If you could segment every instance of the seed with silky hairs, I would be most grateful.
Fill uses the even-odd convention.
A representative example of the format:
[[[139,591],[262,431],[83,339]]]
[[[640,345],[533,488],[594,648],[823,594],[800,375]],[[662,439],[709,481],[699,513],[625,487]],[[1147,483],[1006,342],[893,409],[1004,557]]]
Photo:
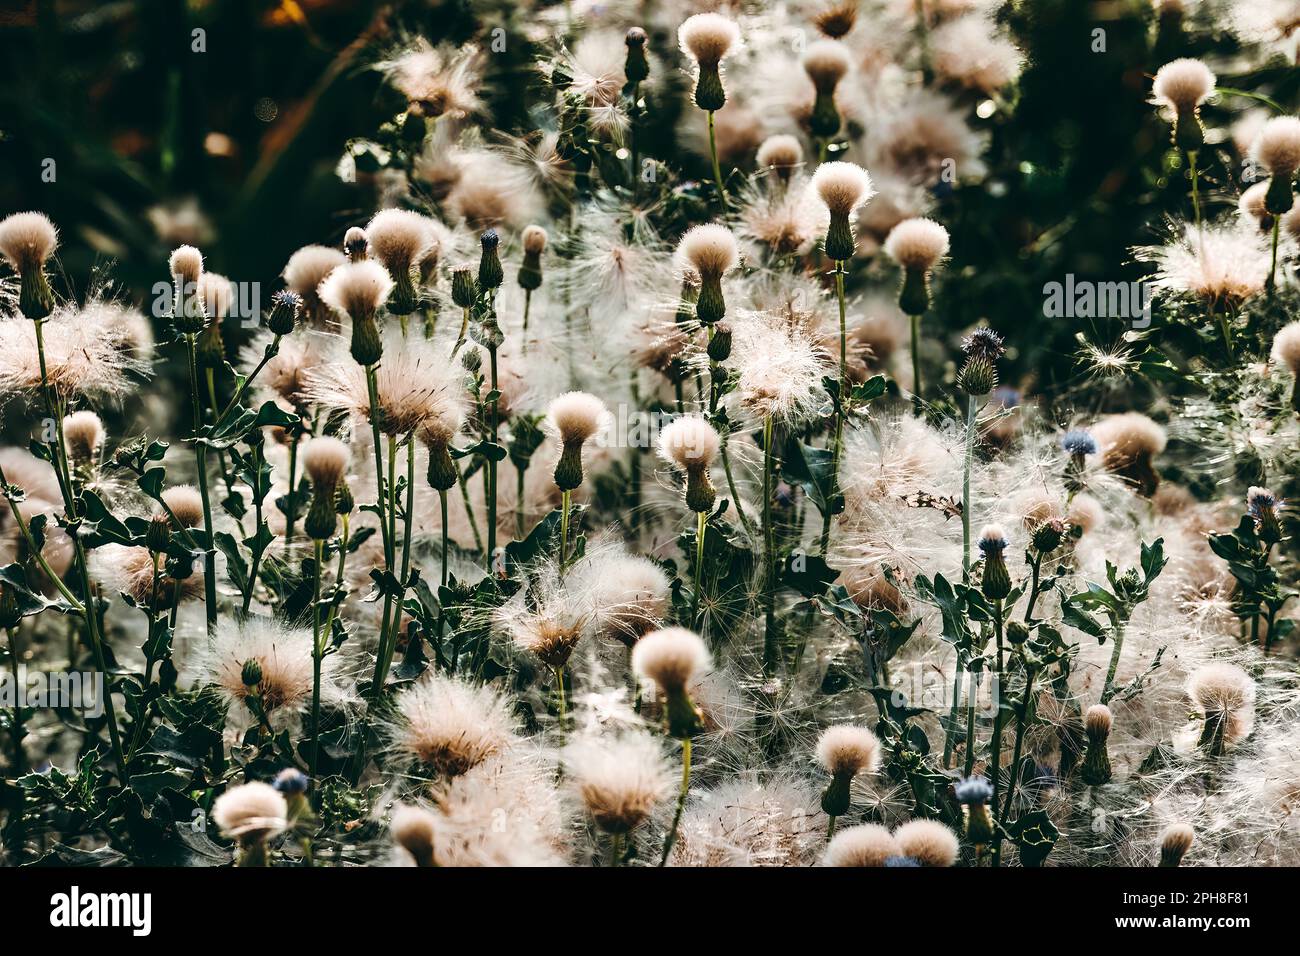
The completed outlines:
[[[1172,109],[1176,115],[1173,136],[1176,147],[1186,151],[1196,151],[1203,145],[1204,136],[1199,115],[1199,106],[1214,92],[1216,77],[1201,60],[1182,58],[1165,64],[1157,71],[1153,83],[1153,98],[1156,103]]]
[[[739,254],[736,239],[726,226],[714,223],[692,227],[679,242],[676,253],[679,266],[694,272],[699,277],[699,290],[696,302],[696,317],[702,324],[711,325],[721,320],[727,311],[721,284],[723,276],[739,264]]]
[[[922,218],[911,218],[898,223],[890,232],[884,244],[885,252],[904,268],[904,277],[899,296],[899,306],[907,315],[922,315],[928,309],[930,300],[929,273],[947,253],[949,246],[949,234],[943,226],[933,220]]]
[[[833,39],[821,39],[810,44],[802,60],[802,64],[815,89],[815,101],[810,120],[810,130],[814,136],[824,139],[834,136],[840,130],[841,120],[834,98],[836,88],[850,67],[849,54],[843,45]]]
[[[852,780],[860,773],[873,774],[878,767],[880,756],[880,741],[868,728],[851,725],[831,726],[823,731],[816,745],[815,754],[817,762],[833,777],[821,795],[821,808],[828,816],[839,817],[850,809]]]
[[[665,713],[670,735],[681,740],[694,736],[702,728],[703,716],[692,700],[687,689],[695,677],[709,667],[710,656],[702,639],[695,633],[679,627],[669,627],[646,634],[633,648],[632,665],[635,672],[654,683],[666,698]]]
[[[174,296],[172,323],[176,330],[183,334],[197,333],[205,327],[207,318],[199,286],[203,271],[203,258],[199,250],[193,246],[183,245],[174,250],[169,257],[169,269],[173,278]]]

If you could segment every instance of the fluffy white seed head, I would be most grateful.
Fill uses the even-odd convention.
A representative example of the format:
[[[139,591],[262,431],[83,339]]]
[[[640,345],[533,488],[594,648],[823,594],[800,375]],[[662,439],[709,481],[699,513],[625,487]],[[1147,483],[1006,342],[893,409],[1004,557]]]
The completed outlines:
[[[848,215],[866,203],[876,193],[868,171],[854,163],[839,161],[823,163],[815,170],[809,185],[832,215]]]
[[[81,410],[64,417],[63,426],[64,434],[70,456],[74,462],[86,461],[96,459],[103,444],[105,433],[103,423],[97,414],[88,410]]]
[[[198,293],[203,304],[205,312],[209,317],[218,320],[225,318],[229,313],[234,300],[235,291],[233,283],[225,276],[211,272],[203,272],[198,283]]]
[[[618,554],[611,557],[603,557],[594,565],[591,584],[592,602],[595,608],[596,619],[603,633],[631,646],[644,634],[658,626],[668,612],[671,586],[668,576],[660,566],[650,559],[638,555]]]
[[[776,134],[765,139],[757,150],[756,159],[758,166],[762,168],[774,167],[787,170],[800,164],[803,160],[803,148],[796,136],[785,134]]]
[[[1189,58],[1180,58],[1165,64],[1157,71],[1153,83],[1153,98],[1157,104],[1167,106],[1177,111],[1184,111],[1198,107],[1214,91],[1216,80],[1214,73],[1200,60]]]
[[[990,524],[983,527],[979,533],[978,540],[981,545],[989,544],[995,547],[1004,547],[1009,540],[1003,527],[997,524]]]
[[[1269,119],[1262,128],[1252,147],[1252,158],[1273,175],[1290,178],[1300,166],[1300,117],[1280,116]]]
[[[272,786],[263,782],[251,782],[230,788],[214,801],[212,813],[214,822],[225,835],[244,843],[257,842],[273,837],[287,828],[288,807],[284,796]]]
[[[547,420],[550,427],[563,443],[585,442],[597,434],[604,424],[608,414],[606,407],[600,399],[586,392],[572,391],[561,395],[551,401],[548,407]]]
[[[880,741],[868,728],[851,725],[831,726],[822,732],[816,746],[816,757],[819,764],[833,775],[849,774],[855,775],[861,772],[874,773],[879,764],[880,754]]]
[[[257,695],[266,713],[295,711],[309,703],[313,689],[312,635],[309,628],[291,628],[265,618],[250,617],[239,625],[218,628],[205,657],[202,670],[206,678],[231,705],[243,711],[246,698]],[[337,654],[326,658],[325,673],[330,679],[322,683],[322,692],[336,698],[334,672],[340,659]],[[254,660],[262,673],[260,681],[251,687],[244,683],[245,665]]]
[[[395,208],[379,211],[371,220],[365,228],[371,255],[378,259],[390,273],[407,272],[426,255],[435,242],[435,236],[428,218],[413,211]]]
[[[320,305],[318,289],[325,278],[336,268],[345,263],[347,259],[343,252],[335,248],[314,244],[300,248],[291,255],[283,271],[283,278],[289,289],[300,295],[309,311]]]
[[[1262,181],[1254,184],[1242,192],[1238,201],[1238,210],[1240,215],[1254,224],[1259,225],[1265,216],[1268,215],[1265,202],[1269,187],[1268,181]]]
[[[1070,524],[1078,528],[1086,536],[1105,522],[1105,511],[1099,501],[1091,495],[1084,493],[1078,493],[1071,501],[1067,510],[1066,519]]]
[[[740,27],[732,20],[719,14],[710,12],[693,15],[681,24],[678,31],[678,38],[681,49],[699,64],[706,67],[714,67],[738,46],[740,39]]]
[[[661,431],[659,441],[659,453],[666,462],[683,471],[709,468],[717,456],[721,446],[721,439],[715,428],[703,417],[690,415],[677,418]]]
[[[1148,458],[1164,450],[1167,442],[1165,429],[1144,414],[1132,412],[1113,415],[1103,419],[1093,426],[1092,433],[1108,467],[1114,467],[1139,458]]]
[[[45,214],[33,211],[12,214],[0,222],[0,252],[14,270],[20,273],[42,268],[57,246],[57,230]]]
[[[802,59],[803,68],[818,90],[832,91],[850,68],[850,58],[846,47],[835,39],[819,39],[809,45]]]
[[[925,866],[936,867],[950,867],[957,861],[959,850],[958,838],[951,829],[937,821],[917,818],[898,827],[893,834],[903,855],[910,857]]]
[[[195,246],[183,245],[174,250],[169,257],[169,266],[170,274],[180,283],[186,285],[197,284],[203,271],[203,255]]]
[[[900,265],[907,269],[931,270],[949,251],[949,234],[945,227],[931,219],[918,217],[904,220],[893,227],[884,243],[885,252]]]
[[[489,686],[477,686],[454,677],[431,672],[399,695],[397,702],[398,718],[389,730],[390,749],[403,762],[428,768],[445,778],[457,777],[508,749],[515,742],[514,723],[508,702]]]
[[[385,303],[393,287],[393,282],[388,272],[378,261],[368,259],[357,262],[349,262],[335,268],[321,283],[318,290],[320,299],[337,313],[354,318],[373,315],[378,308]]]
[[[395,843],[411,854],[414,859],[422,864],[432,860],[437,828],[437,817],[425,808],[407,804],[398,804],[393,810],[391,815],[389,829]]]
[[[524,250],[530,254],[539,254],[544,251],[548,242],[548,233],[543,227],[534,224],[526,227],[523,231],[521,239]]]
[[[644,636],[633,649],[632,666],[638,674],[652,681],[664,691],[678,691],[683,689],[697,676],[709,667],[710,657],[707,647],[700,636],[684,628],[670,627],[654,631]]]
[[[338,439],[330,436],[323,436],[310,439],[303,452],[303,460],[304,468],[313,485],[321,487],[335,487],[343,477],[350,463],[351,454],[348,446]]]
[[[1086,731],[1090,738],[1104,740],[1110,733],[1113,723],[1113,714],[1109,707],[1103,704],[1097,704],[1090,707],[1085,713],[1084,723]]]
[[[644,732],[635,732],[611,740],[589,737],[579,738],[564,748],[562,758],[567,776],[574,791],[600,828],[609,833],[621,834],[629,832],[644,823],[672,791],[672,774],[658,739]]]
[[[1202,712],[1211,713],[1232,714],[1253,703],[1255,695],[1255,683],[1241,667],[1224,662],[1218,661],[1200,667],[1188,677],[1188,694]]]
[[[838,867],[883,867],[887,859],[905,854],[892,833],[886,827],[876,824],[863,824],[841,830],[828,844],[823,861],[825,866]]]
[[[161,495],[162,500],[181,527],[186,529],[198,527],[203,521],[203,496],[194,485],[183,484],[168,488]]]
[[[678,243],[676,256],[679,266],[688,267],[703,277],[719,277],[737,266],[739,259],[737,242],[731,230],[721,224],[711,223],[696,226],[686,232]]]
[[[1274,338],[1271,353],[1274,361],[1283,364],[1290,369],[1293,374],[1300,375],[1300,321],[1295,321],[1288,324],[1278,331]]]

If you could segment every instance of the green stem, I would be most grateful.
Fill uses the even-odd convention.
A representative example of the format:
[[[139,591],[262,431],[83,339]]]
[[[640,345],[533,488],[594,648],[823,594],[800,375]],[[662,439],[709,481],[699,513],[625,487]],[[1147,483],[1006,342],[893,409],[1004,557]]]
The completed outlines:
[[[739,495],[734,480],[728,452],[728,441],[724,439],[721,445],[720,449],[724,472],[735,509],[747,534],[750,538],[754,538],[754,529],[741,504]]]
[[[300,436],[296,430],[290,435],[289,442],[288,467],[288,489],[286,499],[286,527],[284,539],[284,546],[287,554],[293,541],[297,512],[297,461]]]
[[[1123,625],[1116,625],[1112,638],[1113,646],[1106,677],[1099,703],[1106,704],[1113,697],[1116,691],[1114,682],[1124,641],[1124,630]]]
[[[204,563],[205,613],[209,638],[215,629],[217,621],[216,572],[212,514],[208,484],[206,457],[207,446],[198,441],[203,429],[203,419],[200,399],[196,341],[196,337],[192,332],[185,336],[188,356],[195,437],[195,451],[198,488],[201,496],[205,537]]]
[[[991,813],[994,819],[998,818],[1001,787],[1000,776],[1001,741],[1003,725],[1001,697],[1004,692],[1004,683],[1005,679],[1003,645],[1004,615],[1004,608],[1002,599],[996,599],[994,603],[993,614],[997,655],[997,684],[995,697],[993,701],[995,709],[993,730],[990,748],[990,760],[991,764],[990,777],[992,785]],[[1000,861],[1000,839],[995,835],[993,843],[992,865],[996,867]]]
[[[919,353],[919,337],[920,315],[910,315],[910,324],[911,357],[913,376],[913,397],[916,413],[920,415],[922,408],[922,384]]]
[[[968,395],[967,404],[965,436],[962,510],[963,550],[963,582],[969,584],[969,574],[971,563],[971,500],[970,491],[972,464],[974,449],[977,417],[976,398]]]
[[[24,736],[21,698],[17,691],[22,683],[19,672],[19,648],[17,627],[8,627],[8,632],[10,651],[10,660],[14,683],[14,692],[13,713],[11,729],[14,752],[12,775],[15,779],[25,772],[25,754],[22,741]]]
[[[775,589],[776,581],[775,548],[771,515],[773,471],[774,466],[772,448],[773,424],[772,418],[770,414],[764,418],[763,432],[764,450],[763,502],[762,517],[764,540],[764,612],[765,616],[764,637],[764,674],[771,677],[775,672],[777,661],[777,636],[775,626]]]
[[[665,840],[659,867],[665,866],[675,842],[689,789],[692,753],[692,743],[689,737],[682,740],[683,767],[679,793],[673,820],[668,834]]]
[[[554,668],[556,686],[558,716],[559,724],[562,730],[565,724],[567,713],[565,687],[565,667],[562,665]]]
[[[1187,153],[1189,161],[1191,184],[1191,192],[1194,211],[1194,222],[1199,235],[1202,230],[1202,221],[1199,197],[1199,175],[1197,163],[1198,155],[1197,150],[1189,150]]]
[[[1266,285],[1268,293],[1271,296],[1275,290],[1280,226],[1281,216],[1274,216],[1271,240],[1271,265],[1269,277]]]
[[[313,592],[312,618],[313,622],[313,684],[311,708],[311,754],[309,766],[309,777],[313,782],[316,777],[319,757],[321,680],[323,653],[321,636],[320,597],[320,569],[323,558],[323,540],[315,540],[314,545]]]
[[[838,473],[843,441],[843,429],[850,388],[847,372],[847,337],[845,293],[844,282],[846,272],[843,261],[836,260],[834,274],[839,316],[839,342],[840,350],[838,396],[835,406],[835,428],[832,454],[830,496],[823,518],[823,526],[820,544],[822,556],[826,555],[829,545],[834,500],[838,493],[839,484]]]
[[[715,182],[718,190],[720,207],[725,208],[727,199],[720,170],[716,143],[714,111],[708,111],[708,127],[711,159]]]
[[[486,566],[489,577],[494,575],[493,564],[496,553],[497,515],[497,475],[498,463],[495,456],[489,456],[487,464],[488,472],[488,517]],[[499,400],[496,396],[498,385],[498,360],[496,346],[489,347],[492,399],[490,418],[490,441],[495,446],[498,440],[499,414]]]
[[[702,605],[703,583],[704,546],[706,535],[707,512],[702,511],[697,513],[696,546],[692,615],[693,626],[700,632],[703,628],[703,621],[700,616],[700,609]]]
[[[966,734],[966,748],[964,766],[964,777],[970,777],[973,772],[976,746],[975,725],[975,712],[977,697],[977,672],[972,668],[968,675],[968,684],[966,706],[966,717],[967,721]]]
[[[560,568],[562,572],[567,562],[570,505],[571,491],[562,491],[561,518]]]
[[[999,821],[1004,824],[1009,817],[1021,775],[1021,764],[1024,734],[1033,701],[1033,693],[1036,674],[1033,669],[1027,669],[1024,697],[1018,710],[1017,721],[1011,768],[1011,778]]]

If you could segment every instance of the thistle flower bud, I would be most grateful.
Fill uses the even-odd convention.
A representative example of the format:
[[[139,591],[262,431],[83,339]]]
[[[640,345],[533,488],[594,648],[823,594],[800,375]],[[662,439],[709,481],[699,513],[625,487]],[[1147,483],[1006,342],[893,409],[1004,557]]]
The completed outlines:
[[[24,212],[10,215],[0,222],[0,253],[20,276],[19,309],[26,318],[36,322],[45,318],[54,310],[54,297],[45,274],[45,264],[58,245],[57,230],[42,212]]]
[[[548,411],[548,420],[552,430],[560,440],[562,449],[560,458],[554,470],[554,479],[557,487],[562,491],[572,491],[579,487],[584,480],[582,454],[585,443],[596,434],[607,414],[604,404],[595,396],[582,392],[568,392],[551,401]]]
[[[679,266],[693,271],[699,277],[699,290],[696,302],[696,318],[704,325],[713,325],[724,317],[726,309],[721,283],[724,274],[738,266],[739,256],[736,239],[728,228],[719,224],[711,223],[694,227],[684,234],[677,247],[676,256]]]
[[[1008,544],[1005,534],[999,526],[989,525],[984,528],[980,535],[978,546],[983,558],[983,570],[981,589],[985,597],[991,600],[1001,600],[1007,597],[1011,590],[1011,580],[1005,560],[1004,552]]]
[[[272,298],[272,308],[266,319],[267,328],[276,336],[284,336],[292,333],[302,308],[302,297],[293,291],[285,289],[275,293]]]
[[[256,658],[250,658],[243,663],[241,670],[241,679],[243,684],[249,688],[255,688],[262,682],[263,672],[261,664]]]
[[[833,777],[821,795],[821,808],[829,817],[843,816],[850,808],[852,779],[860,772],[873,773],[879,764],[880,742],[868,728],[847,725],[826,728],[817,742],[815,753],[818,762]]]
[[[174,250],[169,257],[169,268],[173,279],[174,295],[172,321],[174,327],[179,333],[187,335],[201,331],[206,324],[207,317],[200,289],[200,282],[203,272],[203,255],[193,246],[183,245]]]
[[[825,255],[834,261],[843,262],[851,259],[856,249],[856,245],[851,218],[854,212],[871,198],[876,191],[866,170],[855,164],[846,162],[828,162],[820,165],[813,174],[810,185],[826,207],[830,216],[824,247]]]
[[[468,266],[460,266],[453,271],[452,280],[452,296],[454,304],[463,309],[472,307],[476,302],[478,294],[478,287],[472,271]]]
[[[1085,783],[1095,786],[1105,784],[1111,780],[1112,770],[1107,748],[1108,739],[1112,726],[1113,718],[1111,710],[1103,704],[1097,704],[1089,708],[1085,715],[1084,723],[1088,742],[1087,749],[1080,771],[1081,778]]]
[[[899,297],[899,306],[907,315],[922,315],[928,309],[930,300],[929,273],[947,253],[949,246],[948,232],[942,225],[929,219],[913,218],[900,222],[891,230],[884,244],[885,251],[905,270]]]
[[[721,61],[740,43],[740,30],[736,23],[718,13],[701,13],[690,17],[679,26],[678,36],[681,49],[696,61],[697,73],[694,100],[700,109],[712,112],[721,109],[727,100],[720,72]]]
[[[338,483],[335,498],[335,513],[341,517],[351,515],[355,507],[355,500],[348,481],[344,479]]]
[[[486,292],[497,288],[504,282],[504,274],[498,251],[500,241],[498,233],[492,228],[483,233],[480,239],[481,249],[481,256],[478,271],[478,286],[480,290]]]
[[[461,366],[468,372],[472,374],[478,373],[482,367],[482,353],[476,348],[469,348],[462,353],[461,358]]]
[[[981,397],[987,395],[996,387],[998,380],[997,372],[993,364],[981,356],[974,355],[967,358],[957,377],[957,386],[970,397]]]
[[[1159,866],[1163,868],[1173,868],[1179,866],[1183,858],[1190,849],[1194,841],[1195,834],[1194,830],[1190,825],[1183,823],[1175,823],[1166,827],[1161,835]]]
[[[1172,109],[1175,114],[1173,137],[1175,145],[1186,152],[1194,152],[1203,145],[1204,136],[1199,115],[1199,107],[1214,91],[1216,76],[1198,59],[1182,58],[1167,63],[1158,70],[1153,81],[1153,98],[1156,103]]]
[[[524,231],[522,237],[524,252],[523,260],[517,275],[518,286],[528,291],[533,291],[540,287],[543,280],[541,256],[547,245],[548,235],[545,229],[536,225],[530,225]]]
[[[1254,520],[1256,532],[1261,542],[1267,546],[1276,545],[1282,538],[1282,529],[1280,521],[1280,513],[1284,506],[1284,502],[1267,489],[1259,487],[1250,487],[1247,496],[1247,512]]]
[[[72,465],[83,468],[92,466],[98,463],[102,450],[105,434],[103,423],[97,414],[88,410],[82,410],[66,416],[63,420],[63,428],[67,452]]]
[[[344,252],[350,262],[356,263],[367,259],[369,254],[369,240],[365,230],[357,226],[353,226],[346,231],[343,242]]]
[[[1270,172],[1271,177],[1265,199],[1265,209],[1276,217],[1289,211],[1294,203],[1292,184],[1300,164],[1300,119],[1289,116],[1276,116],[1267,121],[1252,146],[1252,158]]]
[[[627,49],[624,72],[628,84],[634,85],[642,82],[648,78],[650,70],[645,50],[647,39],[646,31],[640,27],[632,27],[626,33],[624,42]]]
[[[810,44],[802,60],[802,66],[815,88],[815,100],[810,119],[810,130],[815,137],[826,139],[834,136],[840,130],[841,120],[834,98],[836,87],[849,69],[850,63],[849,56],[843,45],[832,39],[821,39]]]
[[[730,324],[720,322],[714,326],[707,347],[707,354],[712,363],[718,364],[726,361],[731,355],[733,336]]]
[[[434,490],[445,491],[455,486],[459,478],[459,473],[449,451],[454,431],[448,424],[439,419],[427,421],[417,434],[418,439],[424,444],[428,451],[427,482]]]
[[[1030,636],[1030,629],[1024,622],[1017,620],[1011,620],[1006,627],[1006,636],[1009,643],[1014,646],[1021,646],[1027,642]]]
[[[164,553],[170,545],[171,535],[171,525],[170,520],[166,514],[159,513],[152,517],[146,532],[146,546],[150,552],[157,554]]]
[[[706,513],[712,510],[716,497],[716,492],[710,478],[709,470],[721,447],[721,438],[711,424],[701,417],[685,416],[676,419],[662,430],[659,440],[659,453],[664,460],[685,472],[687,477],[686,500],[688,508],[697,513]]]
[[[954,794],[958,803],[963,805],[966,824],[966,836],[969,843],[977,847],[984,846],[994,841],[995,829],[987,805],[993,794],[992,785],[983,777],[970,777],[959,781],[954,786]]]
[[[666,698],[665,712],[669,735],[681,740],[694,736],[702,726],[703,716],[691,699],[687,689],[694,678],[709,666],[709,655],[703,640],[695,633],[679,627],[670,627],[647,633],[633,648],[632,665],[635,672],[656,685]]]
[[[295,768],[285,768],[279,772],[273,781],[272,785],[276,791],[287,797],[297,796],[306,792],[310,786],[310,781],[306,774]]]
[[[315,541],[324,541],[332,537],[337,527],[336,498],[338,486],[342,482],[350,460],[350,452],[347,446],[336,438],[326,436],[311,439],[303,453],[304,468],[312,484],[312,498],[308,514],[304,523],[304,531]]]

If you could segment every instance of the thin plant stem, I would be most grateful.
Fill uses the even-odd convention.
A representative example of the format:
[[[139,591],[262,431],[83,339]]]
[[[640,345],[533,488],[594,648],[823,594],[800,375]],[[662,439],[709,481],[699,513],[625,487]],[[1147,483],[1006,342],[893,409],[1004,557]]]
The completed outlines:
[[[919,331],[921,315],[910,315],[910,324],[911,357],[913,377],[913,396],[915,411],[919,415],[922,409],[922,395],[923,391],[920,367],[919,348]]]
[[[763,432],[764,450],[763,500],[762,517],[764,540],[764,612],[765,616],[764,635],[764,673],[769,676],[775,674],[777,661],[777,638],[775,626],[775,591],[776,581],[775,548],[771,508],[773,473],[774,466],[772,448],[773,422],[770,414],[764,418]]]
[[[993,602],[993,618],[997,655],[997,685],[993,702],[995,708],[993,729],[990,747],[990,776],[992,787],[991,810],[992,816],[996,819],[999,813],[1001,740],[1003,725],[1003,718],[1000,698],[1003,692],[1004,670],[1003,638],[1004,622],[1004,605],[1000,598]],[[998,866],[1000,859],[1000,840],[994,835],[992,860],[993,866]]]
[[[203,523],[206,538],[204,552],[205,613],[208,632],[211,637],[217,622],[216,572],[212,514],[208,484],[206,457],[207,446],[198,440],[203,427],[202,411],[199,396],[199,386],[196,339],[193,332],[185,335],[189,363],[191,392],[194,420],[197,481],[202,503]]]
[[[518,539],[523,540],[525,533],[525,488],[526,468],[516,465],[516,472],[517,477],[516,484],[516,534]]]
[[[314,545],[313,590],[313,684],[311,708],[311,754],[309,768],[309,777],[314,781],[316,777],[319,757],[320,719],[320,695],[323,651],[321,636],[320,599],[320,570],[323,557],[323,540],[315,540]]]
[[[959,652],[955,663],[952,696],[952,702],[949,713],[948,724],[945,733],[945,743],[943,755],[943,767],[948,770],[951,766],[956,725],[962,702],[962,656]]]
[[[24,734],[21,699],[16,690],[23,685],[19,671],[19,643],[17,627],[8,627],[8,631],[11,667],[14,683],[13,714],[11,726],[14,753],[13,758],[12,776],[17,777],[23,775],[25,768],[25,755],[22,741]]]
[[[493,564],[496,552],[497,518],[497,479],[498,463],[495,456],[489,456],[487,464],[488,472],[488,516],[486,566],[489,576],[493,575]],[[499,400],[496,395],[498,387],[498,359],[496,346],[490,346],[489,352],[492,398],[490,418],[490,441],[495,446],[498,440],[499,416]]]
[[[968,674],[968,684],[966,706],[966,736],[964,768],[964,777],[970,777],[973,772],[976,745],[975,730],[975,713],[977,694],[977,672],[972,669]]]
[[[288,478],[289,484],[286,499],[286,526],[284,540],[284,546],[287,553],[291,546],[294,535],[296,520],[297,460],[300,437],[296,432],[290,436],[289,444],[288,465]]]
[[[838,396],[835,406],[835,428],[832,452],[831,477],[830,489],[832,501],[828,501],[823,517],[823,525],[820,546],[822,556],[826,555],[829,545],[833,507],[832,502],[838,493],[839,481],[838,473],[843,441],[843,428],[848,399],[849,385],[847,371],[847,341],[846,308],[844,282],[846,272],[843,261],[835,260],[834,274],[839,316],[839,344],[840,348]]]
[[[692,615],[692,620],[697,630],[702,628],[702,621],[700,611],[702,605],[704,548],[707,519],[707,512],[702,511],[697,513],[696,546]]]
[[[560,568],[562,572],[567,562],[568,548],[569,518],[571,491],[562,491],[561,516]]]
[[[675,842],[680,822],[689,790],[692,755],[692,743],[690,738],[684,738],[682,742],[682,773],[680,789],[673,820],[665,841],[658,867],[664,867],[670,855]]]
[[[1201,208],[1199,198],[1199,174],[1197,162],[1198,158],[1198,150],[1188,150],[1188,156],[1191,182],[1191,192],[1194,214],[1194,221],[1199,236],[1202,231],[1202,223]]]
[[[1112,637],[1113,647],[1101,696],[1099,702],[1106,705],[1116,692],[1114,682],[1123,646],[1125,633],[1123,625],[1115,626]]]
[[[714,111],[708,111],[708,127],[711,159],[714,177],[718,192],[720,206],[725,208],[727,199],[720,168],[716,143]]]
[[[558,720],[561,728],[565,725],[567,714],[566,697],[564,684],[565,680],[565,669],[563,664],[554,668],[556,693],[557,697]]]
[[[439,489],[439,495],[441,515],[441,569],[440,586],[446,587],[448,582],[448,561],[449,541],[447,489]]]
[[[724,472],[735,509],[748,536],[754,538],[754,529],[740,502],[740,497],[733,477],[728,450],[728,443],[725,439],[721,444],[720,451]]]
[[[1271,265],[1269,277],[1266,286],[1269,295],[1272,295],[1276,286],[1276,275],[1278,252],[1280,225],[1280,216],[1274,216],[1271,239]]]
[[[963,547],[963,581],[969,584],[969,574],[971,563],[971,497],[970,493],[971,475],[978,413],[975,396],[967,396],[967,403],[965,434],[962,512]]]
[[[1011,776],[1004,804],[1001,811],[1000,822],[1005,823],[1009,816],[1016,793],[1021,774],[1020,768],[1023,751],[1024,734],[1032,706],[1036,673],[1032,668],[1026,670],[1026,685],[1023,699],[1018,709],[1016,730],[1011,767]]]

